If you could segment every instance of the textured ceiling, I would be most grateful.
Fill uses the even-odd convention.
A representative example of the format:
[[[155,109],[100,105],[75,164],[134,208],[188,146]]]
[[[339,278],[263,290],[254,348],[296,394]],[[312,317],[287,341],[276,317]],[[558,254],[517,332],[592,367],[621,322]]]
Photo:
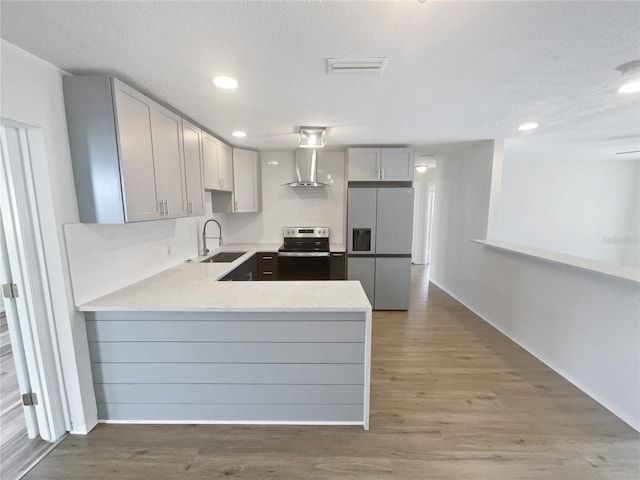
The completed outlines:
[[[114,74],[153,97],[171,105],[233,144],[265,150],[296,148],[299,125],[328,126],[329,146],[380,144],[406,144],[418,146],[517,136],[516,126],[526,121],[538,121],[541,133],[580,118],[637,104],[639,97],[623,97],[616,93],[619,64],[640,58],[640,2],[415,2],[58,2],[0,2],[1,37],[71,73],[106,72]],[[326,76],[326,57],[386,56],[390,58],[383,76]],[[230,74],[240,82],[237,91],[222,91],[210,83],[216,74]],[[230,136],[233,129],[245,130],[249,135],[241,141]]]

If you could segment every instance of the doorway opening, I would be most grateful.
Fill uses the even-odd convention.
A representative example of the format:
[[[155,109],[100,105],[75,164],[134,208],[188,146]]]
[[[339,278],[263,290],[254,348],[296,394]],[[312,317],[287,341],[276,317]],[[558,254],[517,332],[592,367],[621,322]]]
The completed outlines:
[[[414,187],[415,191],[414,202],[413,240],[412,257],[412,263],[416,265],[430,265],[433,233],[434,227],[434,212],[436,185],[436,160],[431,156],[425,159],[418,154],[416,158],[416,169],[414,175]]]

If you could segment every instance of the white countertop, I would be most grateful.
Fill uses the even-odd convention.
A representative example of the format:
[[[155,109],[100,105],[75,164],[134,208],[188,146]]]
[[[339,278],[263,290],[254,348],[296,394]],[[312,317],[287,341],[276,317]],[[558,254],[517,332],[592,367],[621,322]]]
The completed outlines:
[[[215,248],[206,256],[194,258],[192,263],[184,263],[114,292],[78,306],[79,311],[302,311],[368,311],[371,306],[360,283],[356,281],[285,281],[221,282],[217,281],[257,252],[277,251],[280,245],[256,244],[238,244]],[[196,263],[221,251],[247,251],[245,255],[230,263]],[[345,251],[337,249],[331,251]]]

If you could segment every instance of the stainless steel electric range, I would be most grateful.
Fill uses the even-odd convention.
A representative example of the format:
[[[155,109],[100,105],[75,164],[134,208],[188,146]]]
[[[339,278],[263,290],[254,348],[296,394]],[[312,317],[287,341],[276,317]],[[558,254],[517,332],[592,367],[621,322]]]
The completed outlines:
[[[284,243],[278,251],[279,280],[330,280],[330,254],[329,227],[285,227],[283,231]]]

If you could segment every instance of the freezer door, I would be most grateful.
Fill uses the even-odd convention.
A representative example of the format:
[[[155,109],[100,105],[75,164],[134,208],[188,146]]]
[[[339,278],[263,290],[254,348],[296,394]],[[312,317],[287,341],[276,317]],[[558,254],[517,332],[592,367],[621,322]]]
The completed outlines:
[[[348,193],[347,234],[347,241],[348,253],[363,254],[373,254],[376,250],[376,201],[377,189],[373,188],[349,188]]]
[[[374,309],[379,310],[406,310],[409,308],[411,275],[411,257],[402,257],[400,258],[377,258],[375,268],[375,295]]]
[[[378,188],[377,193],[377,205],[376,254],[411,254],[413,218],[414,192],[413,188]]]
[[[357,258],[348,257],[348,271],[347,276],[348,280],[359,280],[372,306],[374,303],[374,290],[375,268],[375,258],[371,257],[355,257]]]

